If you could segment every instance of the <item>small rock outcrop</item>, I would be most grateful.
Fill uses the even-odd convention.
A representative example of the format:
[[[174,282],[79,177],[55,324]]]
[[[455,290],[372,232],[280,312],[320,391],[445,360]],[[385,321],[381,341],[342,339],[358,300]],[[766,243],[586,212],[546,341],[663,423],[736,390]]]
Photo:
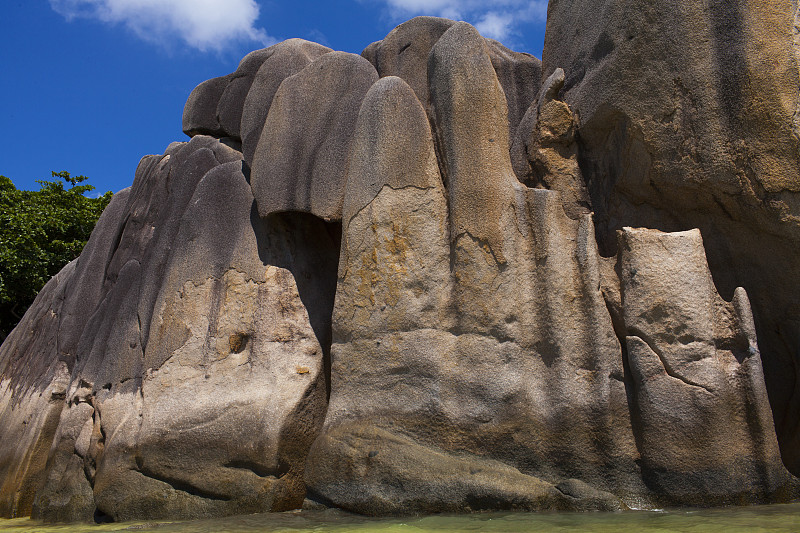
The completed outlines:
[[[401,25],[357,56],[295,38],[247,55],[234,73],[202,83],[191,93],[183,113],[183,129],[192,139],[142,159],[131,187],[115,195],[82,254],[49,282],[0,351],[0,514],[63,521],[201,517],[294,509],[313,502],[368,515],[489,510],[614,510],[658,506],[703,506],[784,501],[800,494],[795,443],[799,438],[794,389],[798,364],[795,243],[796,127],[790,108],[797,99],[795,44],[779,41],[756,54],[747,38],[774,23],[785,30],[795,22],[796,3],[774,8],[658,5],[628,0],[607,0],[594,7],[580,0],[551,1],[543,63],[483,38],[470,24],[423,16]],[[718,56],[686,46],[683,38],[717,48]],[[773,55],[780,68],[764,72],[759,54]],[[740,57],[724,51],[729,42],[742,42]],[[732,34],[716,17],[742,23]],[[725,65],[747,66],[734,76]]]

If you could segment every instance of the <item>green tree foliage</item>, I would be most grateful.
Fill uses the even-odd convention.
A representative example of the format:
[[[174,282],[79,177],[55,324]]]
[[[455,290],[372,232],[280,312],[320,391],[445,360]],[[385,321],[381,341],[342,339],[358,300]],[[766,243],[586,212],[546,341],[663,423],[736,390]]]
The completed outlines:
[[[95,189],[92,185],[82,184],[88,179],[84,176],[72,176],[67,172],[52,172],[52,178],[60,178],[64,181],[38,181],[41,187],[39,191],[18,190],[9,178],[0,175],[0,341],[4,340],[21,318],[45,283],[69,262],[78,256],[86,243],[101,213],[110,201],[112,193],[108,192],[97,198],[87,198],[84,194]]]

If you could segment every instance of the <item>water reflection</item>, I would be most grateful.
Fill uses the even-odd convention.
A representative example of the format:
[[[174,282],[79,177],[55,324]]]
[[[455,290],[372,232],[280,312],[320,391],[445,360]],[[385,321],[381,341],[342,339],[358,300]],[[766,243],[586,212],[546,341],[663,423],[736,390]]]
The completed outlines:
[[[0,520],[0,533],[30,533],[132,531],[154,531],[158,533],[319,532],[373,532],[392,533],[461,532],[477,531],[497,533],[524,532],[616,532],[623,530],[666,533],[671,532],[793,532],[800,532],[800,502],[795,504],[688,511],[601,513],[487,513],[468,515],[439,515],[411,518],[374,519],[357,516],[333,510],[251,515],[192,521],[134,522],[98,525],[46,525],[26,519]]]

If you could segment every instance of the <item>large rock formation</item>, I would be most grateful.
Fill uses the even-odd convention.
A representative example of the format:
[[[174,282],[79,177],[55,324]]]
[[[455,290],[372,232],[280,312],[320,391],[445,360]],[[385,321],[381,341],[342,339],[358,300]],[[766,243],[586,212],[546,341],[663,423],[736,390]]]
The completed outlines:
[[[578,160],[591,202],[601,254],[609,257],[617,252],[615,232],[627,225],[674,231],[700,228],[716,286],[728,300],[738,286],[744,287],[751,298],[772,409],[785,464],[800,476],[800,286],[796,281],[800,275],[800,96],[800,6],[796,0],[717,2],[617,0],[559,0],[550,2],[543,60],[545,77],[561,67],[566,74],[562,98],[579,117]]]
[[[259,219],[242,167],[241,154],[212,138],[198,135],[191,142],[171,145],[163,156],[148,156],[141,161],[132,187],[115,195],[82,255],[52,281],[34,305],[37,322],[24,322],[4,349],[4,406],[4,426],[14,431],[3,432],[3,502],[5,515],[27,514],[57,520],[89,518],[100,512],[116,520],[147,516],[202,516],[294,508],[302,503],[306,491],[302,479],[305,456],[324,417],[327,392],[326,360],[338,254],[338,232],[317,219],[300,215]],[[25,423],[24,416],[43,417],[47,420]],[[23,373],[16,370],[35,365],[42,368]],[[30,451],[15,443],[34,442]],[[25,460],[6,454],[26,452]]]
[[[741,54],[746,67],[731,84],[726,46],[776,21],[792,26],[797,6],[740,7],[722,18],[742,23],[733,34],[712,24],[722,8],[609,0],[591,11],[578,0],[551,2],[544,68],[533,56],[511,52],[466,24],[423,16],[405,23],[357,56],[295,39],[249,54],[234,73],[198,85],[184,108],[183,126],[192,139],[141,161],[132,187],[115,195],[83,253],[47,285],[0,353],[0,515],[69,520],[193,517],[299,508],[306,498],[359,513],[382,514],[490,509],[573,510],[782,501],[796,495],[796,439],[797,320],[793,285],[797,177],[795,116],[797,60],[792,43]],[[690,37],[722,51],[718,57],[681,43]],[[780,67],[768,72],[754,68],[772,55]],[[779,416],[780,449],[772,416]]]

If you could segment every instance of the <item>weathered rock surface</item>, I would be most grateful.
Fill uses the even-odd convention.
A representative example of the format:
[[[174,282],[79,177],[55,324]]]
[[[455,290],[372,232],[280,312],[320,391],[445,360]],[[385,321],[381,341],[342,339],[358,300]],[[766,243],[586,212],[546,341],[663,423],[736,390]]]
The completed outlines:
[[[372,515],[485,510],[617,510],[629,507],[778,502],[800,495],[792,467],[796,403],[791,399],[797,348],[791,279],[795,269],[792,173],[791,159],[794,127],[784,125],[798,88],[753,68],[763,60],[748,51],[739,89],[714,83],[730,55],[704,57],[679,43],[685,35],[708,47],[759,31],[780,11],[793,20],[796,4],[740,8],[719,20],[745,21],[737,32],[703,26],[720,7],[640,5],[632,0],[607,0],[597,8],[604,31],[580,0],[551,1],[543,80],[539,61],[484,38],[469,24],[424,16],[405,23],[357,56],[296,39],[247,55],[235,73],[203,83],[193,91],[184,110],[184,129],[193,139],[141,160],[132,187],[115,195],[81,256],[49,282],[0,353],[0,514],[56,521],[196,517],[326,506]],[[693,104],[666,115],[655,112],[673,85]],[[794,72],[796,56],[782,55],[778,77]],[[782,449],[778,447],[770,401],[780,419]],[[776,89],[761,98],[745,79]],[[642,17],[634,33],[624,16]],[[733,92],[745,106],[731,110]],[[712,89],[729,95],[714,101]]]
[[[431,50],[441,37],[456,22],[444,18],[420,16],[401,24],[393,30],[382,40],[371,44],[362,53],[375,67],[381,77],[390,76],[397,76],[402,78],[410,85],[425,108],[429,108],[429,89],[427,71],[428,57]],[[484,42],[493,67],[505,93],[508,104],[509,125],[512,131],[517,125],[531,103],[535,99],[541,75],[541,61],[530,54],[521,53],[510,50],[495,40],[485,39]]]
[[[189,136],[200,134],[239,138],[243,101],[247,94],[257,72],[264,61],[274,53],[273,47],[252,52],[243,58],[235,72],[226,76],[210,79],[197,86],[190,95],[185,106],[182,120],[184,132]]]
[[[18,354],[49,365],[41,375],[24,375],[5,368],[3,381],[8,412],[3,419],[3,463],[18,470],[3,477],[5,515],[28,514],[51,520],[88,519],[99,514],[118,520],[142,517],[203,516],[295,508],[306,495],[302,477],[306,452],[325,413],[327,386],[325,363],[328,348],[338,246],[336,231],[329,235],[323,222],[298,215],[260,220],[242,170],[241,154],[209,137],[197,136],[188,144],[172,145],[164,156],[147,156],[139,166],[133,187],[115,196],[82,256],[51,282],[40,300],[55,292],[43,317],[51,323],[25,322],[47,333],[46,347],[12,343]],[[81,315],[61,310],[72,298],[84,295]],[[19,438],[30,439],[32,446],[14,447]],[[9,454],[16,449],[27,453],[27,461]],[[26,413],[36,413],[37,420],[18,419]]]
[[[266,59],[258,71],[247,94],[242,103],[241,128],[242,153],[246,162],[252,164],[254,155],[274,96],[284,79],[297,73],[314,60],[332,50],[319,44],[299,39],[289,39],[273,46],[274,53]]]
[[[558,192],[522,187],[514,178],[505,135],[502,92],[475,29],[458,23],[440,38],[429,58],[430,93],[447,189],[438,183],[436,169],[413,166],[432,158],[434,135],[425,133],[421,104],[400,114],[386,104],[412,92],[388,77],[371,90],[359,117],[353,164],[344,198],[383,188],[366,207],[361,199],[344,219],[333,332],[331,397],[325,424],[308,457],[306,478],[312,497],[347,509],[374,514],[482,508],[485,504],[504,509],[562,509],[622,507],[619,498],[631,504],[717,504],[735,500],[768,502],[786,487],[791,477],[781,465],[774,434],[761,431],[771,423],[755,345],[746,337],[751,316],[743,303],[741,319],[737,316],[713,289],[698,234],[673,236],[682,247],[660,254],[641,254],[642,261],[674,273],[672,278],[643,275],[641,300],[664,292],[671,305],[656,322],[666,328],[693,328],[707,344],[687,346],[681,356],[731,359],[712,378],[734,381],[699,405],[681,386],[673,386],[689,406],[666,393],[651,393],[653,386],[639,371],[645,358],[632,348],[629,336],[640,331],[636,292],[624,276],[617,334],[601,289],[601,267],[589,213],[574,221],[565,215]],[[658,419],[660,411],[680,413],[716,440],[696,458],[697,447],[710,444]],[[705,312],[705,323],[693,325],[683,308],[687,301]],[[556,488],[577,479],[590,487],[567,498]],[[715,335],[735,339],[736,356],[715,349]],[[682,286],[675,282],[696,271],[698,282]],[[637,230],[657,243],[663,238],[657,231]],[[726,310],[723,318],[715,319],[711,302]],[[706,378],[707,370],[691,367],[687,374]],[[407,154],[406,163],[392,155],[398,145]],[[411,139],[396,132],[422,131]],[[512,469],[499,474],[495,461]],[[415,184],[407,176],[430,176]],[[743,468],[730,469],[736,456]],[[456,482],[447,472],[462,472]],[[698,463],[708,470],[695,475]],[[695,486],[683,483],[694,474]],[[417,115],[418,126],[405,119]],[[382,157],[397,161],[390,168]],[[748,424],[739,417],[751,412]]]
[[[576,220],[583,215],[591,212],[589,193],[578,162],[578,150],[576,118],[569,106],[557,98],[565,80],[564,70],[558,68],[543,83],[536,102],[529,107],[516,130],[512,141],[511,152],[512,165],[519,180],[529,187],[549,189],[560,193],[564,210],[569,217]]]
[[[332,50],[319,44],[299,39],[289,39],[265,49],[254,51],[242,59],[236,71],[226,76],[211,79],[198,85],[189,96],[183,114],[183,131],[190,136],[201,134],[232,138],[243,143],[249,141],[250,149],[244,153],[252,155],[274,94],[283,79],[297,72],[314,59]],[[247,98],[252,89],[253,94],[248,105]]]
[[[634,431],[640,443],[642,474],[650,488],[660,493],[672,504],[695,500],[710,504],[724,504],[755,497],[768,498],[786,483],[787,473],[781,462],[768,404],[749,300],[743,289],[737,288],[732,302],[726,302],[717,295],[705,258],[702,239],[698,230],[672,233],[626,228],[620,233],[622,294],[627,360],[633,380],[634,400]],[[749,487],[760,487],[763,492],[751,491]]]
[[[768,389],[784,461],[796,475],[800,474],[800,288],[796,281],[800,271],[800,146],[798,120],[800,75],[797,0],[696,3],[691,1],[653,2],[634,0],[561,0],[550,3],[543,59],[545,77],[561,67],[567,75],[562,96],[580,118],[578,160],[591,197],[600,251],[605,256],[616,254],[616,231],[627,225],[673,231],[701,229],[710,266],[719,291],[730,300],[739,285],[751,296]]]
[[[343,52],[333,52],[323,55],[298,73],[283,81],[274,96],[253,159],[251,181],[260,216],[289,211],[309,213],[327,220],[340,220],[348,159],[354,126],[363,98],[378,76],[371,64],[360,56]]]

